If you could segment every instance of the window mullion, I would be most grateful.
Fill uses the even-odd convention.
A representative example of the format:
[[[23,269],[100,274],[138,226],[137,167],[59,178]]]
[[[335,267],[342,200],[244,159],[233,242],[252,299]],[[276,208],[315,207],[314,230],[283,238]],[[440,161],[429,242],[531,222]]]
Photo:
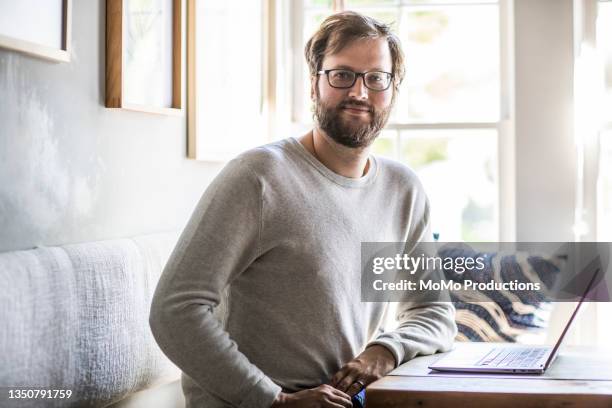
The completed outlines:
[[[392,130],[451,130],[455,129],[459,130],[480,129],[499,129],[499,122],[471,122],[447,123],[441,122],[443,123],[415,123],[411,124],[395,123],[391,123],[386,126],[387,129]]]

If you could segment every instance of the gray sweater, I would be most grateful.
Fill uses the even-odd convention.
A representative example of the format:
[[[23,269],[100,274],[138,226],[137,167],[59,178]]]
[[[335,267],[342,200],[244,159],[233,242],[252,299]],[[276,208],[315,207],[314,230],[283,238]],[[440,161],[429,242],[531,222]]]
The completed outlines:
[[[371,156],[369,172],[360,179],[346,178],[331,171],[310,154],[296,139],[290,138],[248,151],[230,162],[204,193],[167,264],[155,292],[150,317],[152,332],[162,350],[183,372],[182,384],[188,407],[269,407],[280,391],[293,392],[327,383],[341,367],[371,344],[381,344],[390,350],[399,364],[419,355],[449,349],[456,332],[453,306],[449,303],[399,303],[397,316],[400,326],[394,331],[382,333],[381,326],[387,303],[360,302],[360,245],[362,241],[416,242],[428,238],[428,203],[423,189],[412,170],[396,162]],[[213,313],[221,302],[227,302],[225,315],[219,319]]]

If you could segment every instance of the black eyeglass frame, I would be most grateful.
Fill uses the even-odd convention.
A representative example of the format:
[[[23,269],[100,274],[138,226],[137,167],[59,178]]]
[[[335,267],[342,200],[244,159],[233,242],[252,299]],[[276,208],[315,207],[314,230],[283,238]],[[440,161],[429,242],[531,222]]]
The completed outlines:
[[[317,75],[325,74],[327,77],[328,83],[332,88],[341,89],[348,89],[354,86],[359,77],[363,77],[363,82],[365,87],[370,90],[377,92],[382,92],[388,90],[392,83],[393,83],[394,75],[395,74],[383,71],[375,71],[357,72],[347,69],[338,68],[332,69],[321,70],[317,72]],[[333,71],[344,71],[351,72],[355,75],[353,81],[350,85],[341,87],[332,85],[330,80],[329,73]],[[389,82],[387,86],[383,89],[375,89],[368,86],[365,79],[365,75],[371,73],[381,73],[389,75]]]

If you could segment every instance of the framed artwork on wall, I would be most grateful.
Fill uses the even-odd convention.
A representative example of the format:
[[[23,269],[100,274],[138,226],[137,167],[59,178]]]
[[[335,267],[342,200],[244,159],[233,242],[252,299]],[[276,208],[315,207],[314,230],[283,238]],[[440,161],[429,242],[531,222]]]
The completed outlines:
[[[161,114],[181,114],[181,69],[182,51],[181,47],[182,21],[181,0],[106,0],[106,85],[105,106],[109,108],[119,108]]]
[[[0,47],[14,50],[53,61],[70,62],[71,14],[72,0],[0,0]]]

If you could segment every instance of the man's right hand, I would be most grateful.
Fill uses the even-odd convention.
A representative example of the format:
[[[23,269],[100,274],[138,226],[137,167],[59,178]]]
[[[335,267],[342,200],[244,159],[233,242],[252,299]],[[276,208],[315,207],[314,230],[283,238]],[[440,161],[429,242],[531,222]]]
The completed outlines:
[[[349,395],[327,384],[323,384],[315,388],[303,390],[295,393],[285,393],[281,392],[274,401],[271,408],[317,408],[322,407],[345,408],[352,408],[352,403]]]

